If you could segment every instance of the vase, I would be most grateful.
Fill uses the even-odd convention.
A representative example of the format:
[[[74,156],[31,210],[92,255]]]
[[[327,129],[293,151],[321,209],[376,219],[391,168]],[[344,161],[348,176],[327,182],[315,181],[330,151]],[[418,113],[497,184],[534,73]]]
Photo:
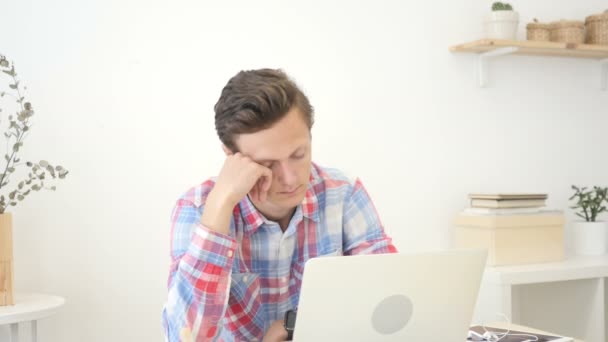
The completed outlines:
[[[13,290],[13,255],[12,222],[12,217],[10,213],[0,214],[0,306],[14,305]]]
[[[573,237],[574,253],[581,255],[601,255],[606,254],[608,245],[608,222],[603,221],[591,222],[578,221],[573,223]]]
[[[515,40],[517,39],[517,33],[519,21],[519,16],[518,12],[512,11],[492,11],[487,17],[484,22],[486,38],[494,39]]]

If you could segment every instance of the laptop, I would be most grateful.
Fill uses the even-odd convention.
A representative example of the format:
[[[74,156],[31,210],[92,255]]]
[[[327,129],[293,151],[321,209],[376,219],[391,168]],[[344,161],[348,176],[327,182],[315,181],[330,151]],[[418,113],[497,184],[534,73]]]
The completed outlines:
[[[315,258],[308,260],[305,266],[293,338],[293,342],[328,341],[394,342],[415,341],[466,341],[487,257],[487,250],[449,250],[449,251],[408,254],[389,254]]]

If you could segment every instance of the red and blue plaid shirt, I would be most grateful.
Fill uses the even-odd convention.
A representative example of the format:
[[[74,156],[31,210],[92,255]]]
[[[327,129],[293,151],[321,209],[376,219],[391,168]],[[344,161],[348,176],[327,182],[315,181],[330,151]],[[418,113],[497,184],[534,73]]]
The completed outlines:
[[[207,196],[214,186],[214,180],[209,180],[189,190],[177,202],[171,217],[171,263],[168,284],[168,299],[163,312],[163,324],[167,341],[180,341],[184,338],[199,341],[260,341],[272,322],[283,319],[285,312],[297,307],[305,261],[311,258],[329,255],[347,255],[397,252],[391,241],[385,232],[373,204],[360,180],[351,181],[338,170],[320,167],[313,163],[309,184],[304,200],[297,208],[284,233],[277,223],[265,218],[246,197],[234,208],[228,235],[217,233],[199,224]]]

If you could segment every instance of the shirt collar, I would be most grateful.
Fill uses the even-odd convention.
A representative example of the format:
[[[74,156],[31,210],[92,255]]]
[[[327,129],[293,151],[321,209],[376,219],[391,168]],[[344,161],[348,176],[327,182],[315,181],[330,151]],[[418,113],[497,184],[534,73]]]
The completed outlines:
[[[307,218],[317,223],[319,222],[319,211],[318,198],[315,190],[315,186],[313,176],[311,172],[311,178],[304,198],[301,204],[302,210],[302,215]]]
[[[252,234],[262,225],[266,222],[269,222],[255,207],[247,195],[239,203],[241,213],[244,223],[244,232],[247,234]]]

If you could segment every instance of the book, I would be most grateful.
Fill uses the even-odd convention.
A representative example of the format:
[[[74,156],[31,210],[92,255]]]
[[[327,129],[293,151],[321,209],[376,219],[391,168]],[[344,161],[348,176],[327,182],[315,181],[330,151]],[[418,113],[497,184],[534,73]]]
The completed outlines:
[[[574,341],[572,338],[563,336],[549,335],[528,332],[513,330],[498,329],[494,328],[479,326],[474,326],[469,328],[470,330],[482,335],[487,331],[491,332],[499,337],[501,342],[521,342],[525,340],[529,340],[537,342],[570,342]],[[469,342],[473,339],[468,339]]]
[[[524,208],[545,207],[545,199],[482,199],[473,198],[471,201],[471,207],[484,208]]]
[[[508,215],[531,214],[537,214],[549,211],[541,207],[505,208],[497,208],[475,207],[468,207],[463,210],[463,214],[478,215]]]
[[[548,195],[543,193],[483,193],[472,193],[468,195],[470,199],[478,199],[501,200],[525,200],[540,199],[544,200],[547,199]]]

